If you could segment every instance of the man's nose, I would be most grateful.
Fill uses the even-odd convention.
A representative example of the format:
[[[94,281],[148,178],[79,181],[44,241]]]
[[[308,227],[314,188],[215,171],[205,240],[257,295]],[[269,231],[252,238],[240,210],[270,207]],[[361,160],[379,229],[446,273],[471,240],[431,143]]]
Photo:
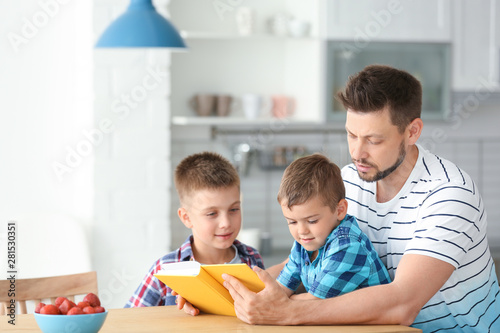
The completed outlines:
[[[351,158],[358,161],[366,158],[367,156],[366,148],[364,143],[360,140],[357,140],[354,142],[349,143],[350,148]]]

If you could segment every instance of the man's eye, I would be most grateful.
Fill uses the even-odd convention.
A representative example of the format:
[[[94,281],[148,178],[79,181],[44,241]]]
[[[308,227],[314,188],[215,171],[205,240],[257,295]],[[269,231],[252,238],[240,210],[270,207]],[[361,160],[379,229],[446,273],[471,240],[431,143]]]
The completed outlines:
[[[237,212],[240,211],[240,208],[234,208],[229,211],[233,212]]]
[[[289,226],[290,225],[296,224],[296,221],[287,221]]]
[[[216,214],[216,212],[210,212],[205,215],[209,216],[215,216]]]
[[[314,224],[318,222],[318,220],[311,220],[307,222],[310,224]]]

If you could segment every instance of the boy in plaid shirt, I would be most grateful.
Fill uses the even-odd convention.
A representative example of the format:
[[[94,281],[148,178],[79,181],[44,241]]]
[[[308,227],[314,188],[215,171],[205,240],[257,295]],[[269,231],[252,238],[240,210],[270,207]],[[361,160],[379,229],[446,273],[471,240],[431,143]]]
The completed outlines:
[[[252,267],[257,266],[264,268],[263,260],[257,250],[240,242],[236,238],[240,230],[241,224],[240,179],[237,172],[228,160],[217,154],[208,152],[204,152],[185,157],[176,168],[174,181],[179,197],[181,206],[178,210],[178,215],[182,223],[193,232],[178,249],[163,256],[154,263],[128,302],[124,307],[138,307],[168,305],[176,305],[176,296],[171,289],[153,275],[162,269],[162,265],[176,262],[194,260],[204,264],[244,263]],[[190,305],[183,310],[194,315],[198,315],[199,311]],[[177,307],[182,308],[186,303],[182,298]]]
[[[295,160],[284,172],[278,195],[278,199],[292,235],[295,240],[288,260],[277,280],[289,297],[302,299],[327,298],[337,296],[364,287],[389,283],[391,278],[367,236],[359,228],[355,218],[347,214],[347,202],[345,198],[345,190],[339,167],[318,153]],[[301,282],[308,293],[294,294]]]

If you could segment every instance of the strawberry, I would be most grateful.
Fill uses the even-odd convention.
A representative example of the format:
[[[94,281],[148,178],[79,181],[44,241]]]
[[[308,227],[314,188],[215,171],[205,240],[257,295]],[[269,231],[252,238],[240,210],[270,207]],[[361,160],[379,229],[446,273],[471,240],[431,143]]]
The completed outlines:
[[[96,306],[98,307],[94,307],[95,313],[98,313],[105,312],[105,308],[101,306]]]
[[[66,315],[71,308],[75,307],[74,303],[67,299],[63,301],[63,302],[59,307],[60,312],[64,315]]]
[[[83,300],[84,302],[88,302],[92,307],[100,306],[101,304],[99,299],[98,296],[92,293],[90,293],[86,295]]]
[[[96,312],[94,308],[90,306],[85,307],[83,310],[82,310],[84,314],[92,314]]]
[[[46,304],[42,302],[41,302],[39,303],[38,303],[34,311],[36,313],[40,313],[41,308],[43,308]]]
[[[52,304],[47,304],[49,305],[46,305],[40,309],[40,314],[57,315],[61,314],[59,308],[56,306]]]
[[[87,302],[81,301],[83,302],[80,302],[76,305],[79,307],[83,310],[86,306],[87,307],[91,305]]]
[[[67,315],[77,315],[84,314],[83,310],[81,308],[77,307],[74,307],[70,309],[67,313]]]
[[[58,307],[66,300],[68,299],[65,297],[57,297],[54,303],[55,305],[56,306]]]

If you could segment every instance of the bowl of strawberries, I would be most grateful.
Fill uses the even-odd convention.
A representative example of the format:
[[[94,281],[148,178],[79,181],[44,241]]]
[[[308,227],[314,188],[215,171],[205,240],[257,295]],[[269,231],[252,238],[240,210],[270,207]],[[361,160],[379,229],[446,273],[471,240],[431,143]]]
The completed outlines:
[[[81,302],[76,303],[64,297],[58,297],[53,304],[40,303],[36,305],[34,316],[39,327],[43,333],[71,332],[88,333],[97,333],[103,325],[107,315],[107,311],[101,305],[99,298],[94,293],[90,293],[85,296]]]

